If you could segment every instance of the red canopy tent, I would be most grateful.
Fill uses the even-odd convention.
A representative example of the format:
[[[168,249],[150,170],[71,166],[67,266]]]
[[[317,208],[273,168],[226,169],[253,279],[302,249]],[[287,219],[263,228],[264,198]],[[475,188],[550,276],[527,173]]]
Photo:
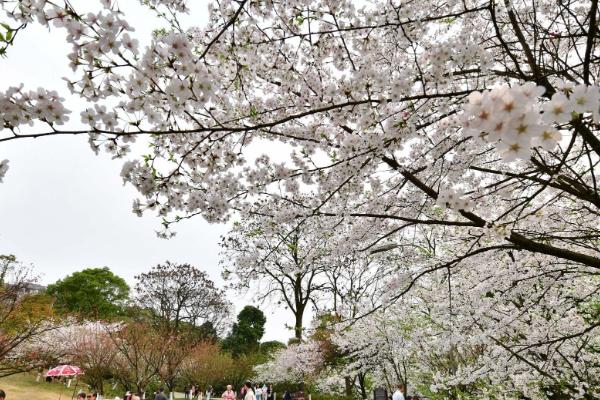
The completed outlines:
[[[76,377],[83,374],[83,371],[79,367],[71,365],[60,365],[56,367],[49,370],[46,374],[47,377],[75,376]],[[78,387],[76,383],[73,394],[72,398],[74,397],[76,388]],[[62,398],[62,389],[59,396],[59,400]]]
[[[61,365],[56,367],[49,370],[46,374],[47,377],[74,376],[83,374],[83,371],[79,367],[71,365]]]

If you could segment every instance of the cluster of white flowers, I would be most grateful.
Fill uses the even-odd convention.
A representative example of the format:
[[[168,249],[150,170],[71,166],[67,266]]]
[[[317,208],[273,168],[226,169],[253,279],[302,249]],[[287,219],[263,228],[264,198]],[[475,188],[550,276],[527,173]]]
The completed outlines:
[[[574,86],[564,83],[560,86],[562,90],[553,94],[550,100],[540,104],[540,98],[546,90],[532,82],[517,84],[512,86],[502,85],[484,92],[472,92],[461,119],[465,135],[494,145],[505,160],[526,159],[531,155],[532,147],[540,146],[549,151],[555,149],[561,138],[560,127],[576,116],[588,113],[598,122],[600,115],[600,88],[596,86],[579,85]]]
[[[118,331],[123,327],[123,323],[107,323],[99,321],[77,321],[72,318],[66,320],[62,320],[60,325],[49,326],[48,330],[25,341],[14,350],[14,356],[19,357],[28,356],[31,362],[36,362],[36,359],[46,361],[51,360],[62,363],[72,363],[75,356],[79,356],[84,347],[95,346],[101,346],[106,343],[99,343],[98,338]]]
[[[303,382],[310,381],[311,377],[323,366],[323,356],[317,341],[308,341],[300,343],[293,344],[275,353],[272,360],[255,368],[255,372],[259,380],[264,380],[272,382]]]
[[[446,190],[441,190],[436,201],[436,204],[444,208],[448,208],[454,210],[462,210],[469,211],[473,208],[474,204],[472,200],[465,196],[464,191],[457,189],[444,189]]]
[[[107,112],[106,106],[95,104],[93,108],[88,108],[80,113],[82,122],[96,128],[100,126],[99,123],[102,123],[104,129],[110,130],[114,127],[117,116],[115,112]]]
[[[11,87],[5,92],[0,94],[0,108],[3,112],[0,115],[0,121],[3,127],[13,129],[18,127],[23,124],[27,124],[32,125],[34,120],[40,120],[52,125],[61,125],[69,120],[68,114],[71,112],[65,108],[61,102],[65,100],[60,97],[56,91],[49,91],[40,87],[35,91],[23,91],[23,86]]]
[[[147,0],[148,4],[154,7],[165,6],[171,9],[181,12],[185,12],[189,11],[187,4],[187,0]]]

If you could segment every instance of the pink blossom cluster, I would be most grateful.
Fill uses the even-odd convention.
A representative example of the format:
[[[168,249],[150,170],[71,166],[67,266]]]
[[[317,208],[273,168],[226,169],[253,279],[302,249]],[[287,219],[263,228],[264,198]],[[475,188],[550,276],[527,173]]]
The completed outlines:
[[[49,91],[40,87],[35,91],[24,91],[22,85],[18,87],[11,87],[5,92],[0,94],[0,108],[3,112],[0,115],[0,122],[4,128],[14,129],[22,125],[33,125],[33,120],[40,120],[50,125],[62,125],[69,120],[68,114],[71,112],[65,108],[63,104],[64,98],[61,98],[56,91]]]
[[[459,189],[448,189],[440,191],[438,195],[436,202],[436,204],[444,208],[448,208],[454,210],[463,210],[467,211],[471,210],[474,206],[474,202],[470,199],[466,197],[463,191]]]
[[[494,144],[496,149],[505,161],[512,161],[516,159],[526,159],[531,155],[533,147],[539,146],[547,150],[554,150],[561,140],[560,130],[573,119],[590,113],[597,122],[600,116],[600,87],[583,85],[573,86],[563,82],[559,86],[562,90],[555,92],[548,101],[541,102],[540,97],[546,92],[545,88],[532,82],[528,82],[524,84],[502,85],[484,92],[475,91],[469,95],[469,101],[461,118],[465,135],[486,143]]]
[[[323,364],[323,355],[318,342],[314,341],[307,341],[305,342],[290,345],[274,354],[272,360],[255,368],[255,372],[258,379],[273,382],[309,382],[316,377],[316,374]]]

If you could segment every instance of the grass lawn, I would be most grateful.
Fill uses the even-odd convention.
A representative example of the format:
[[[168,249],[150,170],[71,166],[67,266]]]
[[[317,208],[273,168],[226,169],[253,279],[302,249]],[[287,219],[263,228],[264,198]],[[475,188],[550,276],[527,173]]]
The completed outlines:
[[[0,378],[0,388],[6,392],[7,396],[7,400],[29,400],[33,399],[40,400],[57,400],[60,398],[63,400],[69,400],[73,394],[74,381],[69,389],[64,385],[57,382],[53,383],[45,383],[43,376],[38,384],[36,380],[37,373],[24,373],[2,378]]]
[[[7,396],[6,400],[60,400],[71,400],[75,390],[75,394],[82,388],[87,391],[87,385],[80,382],[76,390],[74,380],[69,388],[59,382],[49,383],[45,382],[44,377],[41,378],[39,384],[36,380],[37,373],[22,373],[3,378],[0,378],[0,388],[6,392]],[[105,382],[105,388],[110,393],[105,393],[105,399],[110,400],[114,399],[114,395],[110,389],[110,385]],[[175,400],[180,399],[184,399],[183,393],[175,393]],[[154,400],[154,395],[149,395],[148,400]],[[124,395],[119,394],[120,398]]]

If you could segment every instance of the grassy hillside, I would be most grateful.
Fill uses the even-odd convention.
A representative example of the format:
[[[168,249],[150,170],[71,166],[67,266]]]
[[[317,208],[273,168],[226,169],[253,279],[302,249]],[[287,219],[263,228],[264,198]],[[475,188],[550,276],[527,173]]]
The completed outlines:
[[[57,399],[70,400],[75,386],[74,382],[69,389],[64,384],[56,383],[46,383],[43,378],[39,382],[36,382],[36,374],[19,374],[4,378],[0,378],[0,388],[6,392],[7,396],[7,400],[29,400],[33,399],[40,400],[59,400]],[[82,386],[78,386],[77,390]]]
[[[51,383],[47,383],[42,376],[39,383],[36,380],[37,373],[23,373],[4,378],[0,378],[0,389],[4,390],[7,394],[7,400],[71,400],[80,389],[87,390],[87,385],[81,382],[76,387],[73,381],[71,387],[67,389],[66,385],[57,382]],[[123,396],[120,389],[114,391],[110,389],[110,384],[106,383],[105,387],[108,393],[105,393],[105,399],[114,399],[115,395]],[[175,398],[183,399],[183,393],[175,393]],[[154,399],[153,394],[149,398]]]

